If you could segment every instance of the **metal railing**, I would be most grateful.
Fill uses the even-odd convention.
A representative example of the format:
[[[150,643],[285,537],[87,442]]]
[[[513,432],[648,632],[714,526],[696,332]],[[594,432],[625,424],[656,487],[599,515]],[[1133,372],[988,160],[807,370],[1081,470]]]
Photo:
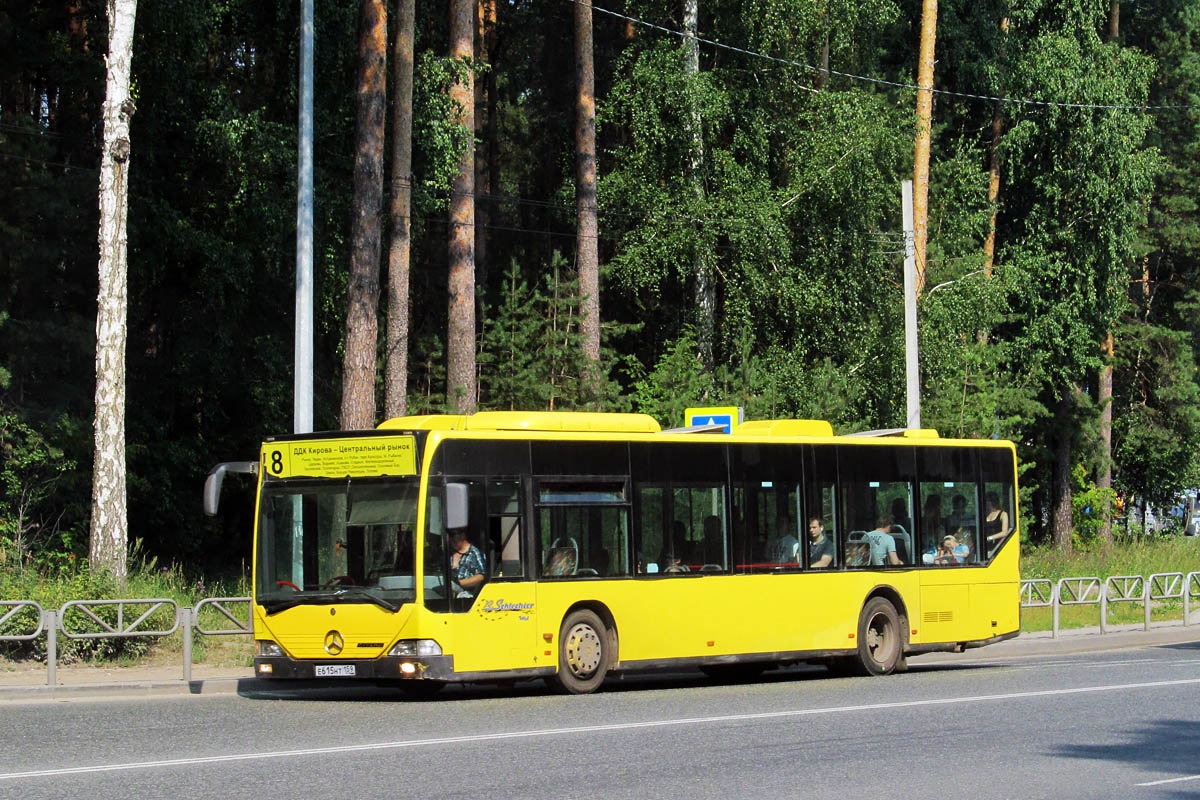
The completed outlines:
[[[182,668],[183,681],[191,681],[193,636],[251,635],[250,597],[205,598],[193,607],[181,607],[173,600],[164,598],[67,601],[60,609],[47,610],[30,600],[0,601],[0,631],[5,625],[27,620],[33,627],[17,633],[0,634],[0,641],[32,641],[45,633],[47,646],[47,684],[56,685],[58,633],[69,639],[164,637],[181,630],[183,639]],[[1076,605],[1098,605],[1100,634],[1108,632],[1108,605],[1125,602],[1143,604],[1145,631],[1150,629],[1152,608],[1156,602],[1182,601],[1184,626],[1192,625],[1192,603],[1200,600],[1200,571],[1152,574],[1147,579],[1141,576],[1071,577],[1054,582],[1045,578],[1020,581],[1020,604],[1022,608],[1053,608],[1052,636],[1059,639],[1061,607]],[[245,614],[235,611],[232,606],[244,606]],[[80,622],[93,630],[79,629]],[[202,615],[213,622],[204,624]]]
[[[1152,613],[1156,603],[1179,601],[1183,606],[1183,626],[1192,625],[1192,603],[1200,599],[1200,572],[1154,573],[1149,576],[1111,576],[1103,580],[1097,577],[1078,577],[1064,578],[1055,583],[1047,579],[1029,579],[1020,581],[1021,608],[1051,607],[1053,611],[1052,637],[1056,639],[1060,637],[1060,613],[1062,607],[1077,605],[1098,605],[1100,634],[1108,633],[1109,605],[1119,603],[1141,603],[1144,613],[1143,630],[1150,630]]]
[[[47,685],[56,685],[59,633],[69,639],[163,637],[182,631],[182,676],[184,681],[191,681],[194,636],[247,635],[252,633],[250,618],[250,597],[204,598],[194,607],[181,607],[175,600],[160,598],[68,601],[60,609],[46,610],[34,601],[0,601],[0,631],[5,625],[27,620],[36,611],[37,627],[17,633],[0,634],[0,641],[30,641],[45,633],[47,654]],[[201,623],[201,615],[207,611],[206,616],[227,627],[213,627]],[[231,609],[236,605],[245,605],[245,616]]]

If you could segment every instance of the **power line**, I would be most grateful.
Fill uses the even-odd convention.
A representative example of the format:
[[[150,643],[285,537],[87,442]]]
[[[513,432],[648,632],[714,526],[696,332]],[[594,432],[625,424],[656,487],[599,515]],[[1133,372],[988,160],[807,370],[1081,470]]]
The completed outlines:
[[[699,43],[747,56],[806,70],[873,84],[916,91],[925,91],[946,96],[1032,106],[1057,107],[1097,110],[1128,110],[1135,111],[1200,109],[1200,105],[1112,105],[1081,103],[1071,103],[995,96],[922,87],[915,84],[892,81],[815,66],[799,61],[775,56],[734,46],[700,36],[692,37],[685,31],[670,28],[595,5],[585,0],[565,0],[604,14],[679,38],[694,38]]]

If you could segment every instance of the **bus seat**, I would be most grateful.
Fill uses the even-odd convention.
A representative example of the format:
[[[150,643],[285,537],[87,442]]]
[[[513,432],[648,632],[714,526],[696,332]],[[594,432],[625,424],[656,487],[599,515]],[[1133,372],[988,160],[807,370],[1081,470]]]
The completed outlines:
[[[896,551],[899,558],[905,563],[911,563],[911,536],[902,525],[897,524],[893,524],[891,532],[896,545]]]
[[[599,572],[595,569],[586,567],[576,569],[574,574],[578,576],[599,576]]]
[[[576,540],[571,537],[560,537],[554,541],[546,553],[543,568],[543,575],[553,577],[575,575],[578,567],[578,546]]]

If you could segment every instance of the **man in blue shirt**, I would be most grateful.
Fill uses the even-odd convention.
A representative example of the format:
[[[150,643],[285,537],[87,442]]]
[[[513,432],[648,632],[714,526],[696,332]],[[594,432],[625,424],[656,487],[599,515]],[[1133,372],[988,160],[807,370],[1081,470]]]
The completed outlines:
[[[451,553],[451,578],[464,590],[475,596],[485,581],[486,559],[482,552],[468,541],[466,529],[455,529],[450,531],[449,538]]]

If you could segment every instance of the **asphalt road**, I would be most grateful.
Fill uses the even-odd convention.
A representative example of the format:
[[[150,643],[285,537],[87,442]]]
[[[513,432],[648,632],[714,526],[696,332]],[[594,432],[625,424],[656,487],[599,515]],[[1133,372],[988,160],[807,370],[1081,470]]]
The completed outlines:
[[[831,678],[820,667],[774,672],[753,683],[720,683],[691,672],[610,680],[600,694],[562,698],[532,683],[507,690],[451,687],[434,701],[410,702],[381,689],[339,689],[45,702],[0,705],[0,797],[5,798],[390,798],[755,798],[831,797],[1124,798],[1200,797],[1200,641],[1108,652],[1029,657],[979,655],[932,663],[914,662],[910,673],[881,678]]]

